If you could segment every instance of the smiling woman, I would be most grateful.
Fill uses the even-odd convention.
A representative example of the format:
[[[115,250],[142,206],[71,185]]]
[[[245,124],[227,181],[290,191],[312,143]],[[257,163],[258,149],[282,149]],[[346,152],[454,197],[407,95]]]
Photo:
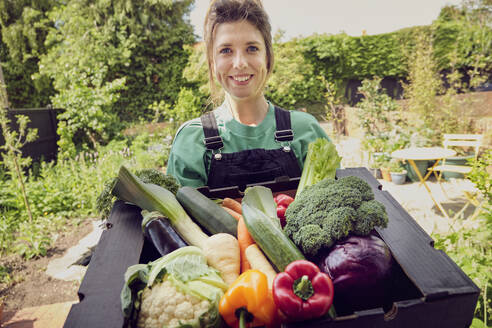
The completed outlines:
[[[274,59],[270,22],[260,0],[213,0],[205,17],[204,34],[209,71],[209,77],[213,100],[217,100],[220,94],[224,93],[223,102],[217,108],[201,117],[185,123],[178,131],[174,140],[168,163],[167,173],[176,177],[182,185],[197,187],[206,185],[213,189],[223,187],[236,186],[243,187],[249,184],[271,181],[280,176],[295,178],[301,175],[303,163],[307,153],[309,143],[318,138],[329,139],[314,117],[304,112],[285,110],[275,106],[264,97],[263,89],[273,69]],[[221,90],[215,89],[215,80],[220,84]]]

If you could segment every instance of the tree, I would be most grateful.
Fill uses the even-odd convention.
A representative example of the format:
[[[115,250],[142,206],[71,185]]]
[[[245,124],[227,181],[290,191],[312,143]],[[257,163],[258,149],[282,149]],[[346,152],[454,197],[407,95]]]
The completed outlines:
[[[0,107],[4,108],[8,108],[9,107],[8,94],[6,87],[2,67],[1,61],[0,63]]]
[[[38,64],[40,56],[47,52],[44,42],[50,26],[46,13],[57,4],[57,1],[41,0],[0,0],[0,57],[3,65],[6,85],[12,107],[39,107],[46,106],[50,101],[50,97],[55,93],[50,80],[46,78],[34,81],[30,77],[38,71]]]
[[[371,153],[379,152],[388,152],[392,150],[389,146],[389,142],[394,142],[391,138],[390,132],[394,129],[393,121],[396,121],[394,113],[398,110],[398,106],[395,100],[389,97],[382,89],[380,83],[382,79],[379,76],[372,79],[366,79],[362,81],[361,87],[359,87],[358,92],[363,95],[363,99],[358,105],[357,115],[364,133],[363,147]]]
[[[192,27],[184,18],[189,11],[192,0],[173,1],[169,0],[137,1],[74,0],[51,9],[48,15],[53,25],[45,41],[49,49],[46,55],[42,56],[40,64],[40,74],[36,74],[35,78],[50,77],[58,94],[52,98],[54,106],[65,109],[58,115],[61,155],[73,155],[76,151],[76,145],[94,146],[108,141],[119,131],[122,122],[148,118],[152,113],[148,106],[157,100],[164,99],[172,103],[177,99],[182,79],[182,71],[189,55],[182,46],[193,41]]]
[[[436,28],[436,44],[441,44],[441,53],[436,53],[436,58],[442,58],[443,63],[437,63],[441,69],[458,68],[462,70],[469,78],[469,83],[463,87],[475,88],[485,82],[490,72],[492,72],[492,1],[488,0],[463,0],[460,6],[447,6],[442,9],[437,20],[433,24]]]
[[[280,42],[280,35],[276,35],[274,44],[275,64],[272,76],[267,83],[266,90],[266,96],[279,106],[289,109],[303,107],[312,103],[321,102],[323,98],[324,85],[318,78],[318,72],[316,72],[312,64],[307,61],[303,55],[303,46],[295,39],[284,43]]]
[[[432,135],[425,135],[426,139],[431,139],[440,133],[434,133],[435,123],[439,109],[437,96],[442,90],[442,86],[441,79],[438,73],[436,64],[433,57],[433,51],[432,36],[423,31],[417,34],[413,51],[407,54],[408,70],[408,83],[403,85],[405,92],[405,96],[408,100],[407,105],[410,111],[417,114],[422,123],[419,127],[421,134],[425,134],[432,133]],[[432,141],[437,144],[438,139]]]

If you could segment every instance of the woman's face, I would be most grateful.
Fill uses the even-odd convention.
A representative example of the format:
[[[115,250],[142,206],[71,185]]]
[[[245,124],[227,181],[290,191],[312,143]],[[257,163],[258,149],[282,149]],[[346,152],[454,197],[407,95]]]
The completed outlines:
[[[265,42],[259,30],[247,21],[237,21],[239,22],[225,23],[221,24],[216,27],[214,36],[213,47],[214,73],[217,79],[227,93],[234,99],[238,101],[252,99],[262,96],[262,90],[267,78],[267,60]]]

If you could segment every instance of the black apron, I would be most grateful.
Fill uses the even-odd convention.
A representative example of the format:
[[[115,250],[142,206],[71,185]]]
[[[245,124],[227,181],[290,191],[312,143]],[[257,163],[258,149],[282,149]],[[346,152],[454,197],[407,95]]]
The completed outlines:
[[[219,133],[214,114],[210,112],[201,116],[201,120],[205,136],[204,143],[207,149],[212,151],[212,155],[207,184],[210,189],[237,186],[241,189],[245,189],[245,185],[275,180],[275,178],[282,176],[287,176],[291,178],[300,177],[301,171],[294,153],[289,145],[294,136],[291,127],[290,112],[275,106],[276,131],[274,135],[276,140],[279,144],[280,148],[271,150],[259,149],[255,149],[245,150],[233,153],[222,153],[220,152],[224,145]],[[207,163],[204,164],[208,167]]]

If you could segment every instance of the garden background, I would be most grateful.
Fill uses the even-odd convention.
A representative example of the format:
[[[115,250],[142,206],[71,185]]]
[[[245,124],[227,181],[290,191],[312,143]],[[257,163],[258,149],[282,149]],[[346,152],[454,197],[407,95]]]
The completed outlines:
[[[0,0],[0,119],[3,139],[0,172],[0,251],[1,257],[16,256],[23,262],[46,256],[60,234],[92,217],[104,218],[108,211],[97,207],[98,197],[123,163],[133,170],[147,168],[165,168],[173,136],[180,124],[212,109],[203,44],[198,41],[187,18],[193,4],[192,0],[173,1],[83,0],[62,1],[40,0]],[[433,235],[436,245],[448,253],[482,290],[474,323],[478,326],[489,325],[492,275],[490,177],[492,134],[492,2],[488,0],[467,1],[460,6],[444,7],[431,25],[407,28],[387,34],[353,37],[343,33],[332,35],[316,35],[284,41],[280,30],[274,35],[275,68],[266,88],[266,96],[274,103],[289,110],[305,109],[330,126],[329,132],[334,141],[349,135],[360,137],[367,158],[363,165],[391,165],[389,158],[381,155],[375,163],[373,153],[385,154],[412,145],[428,146],[440,145],[443,133],[480,133],[485,135],[485,146],[470,177],[487,201],[476,228],[463,228],[445,235]],[[57,160],[31,158],[21,151],[40,138],[25,115],[13,120],[14,109],[49,107],[56,117]],[[20,280],[7,262],[0,262],[0,284],[5,291]]]

